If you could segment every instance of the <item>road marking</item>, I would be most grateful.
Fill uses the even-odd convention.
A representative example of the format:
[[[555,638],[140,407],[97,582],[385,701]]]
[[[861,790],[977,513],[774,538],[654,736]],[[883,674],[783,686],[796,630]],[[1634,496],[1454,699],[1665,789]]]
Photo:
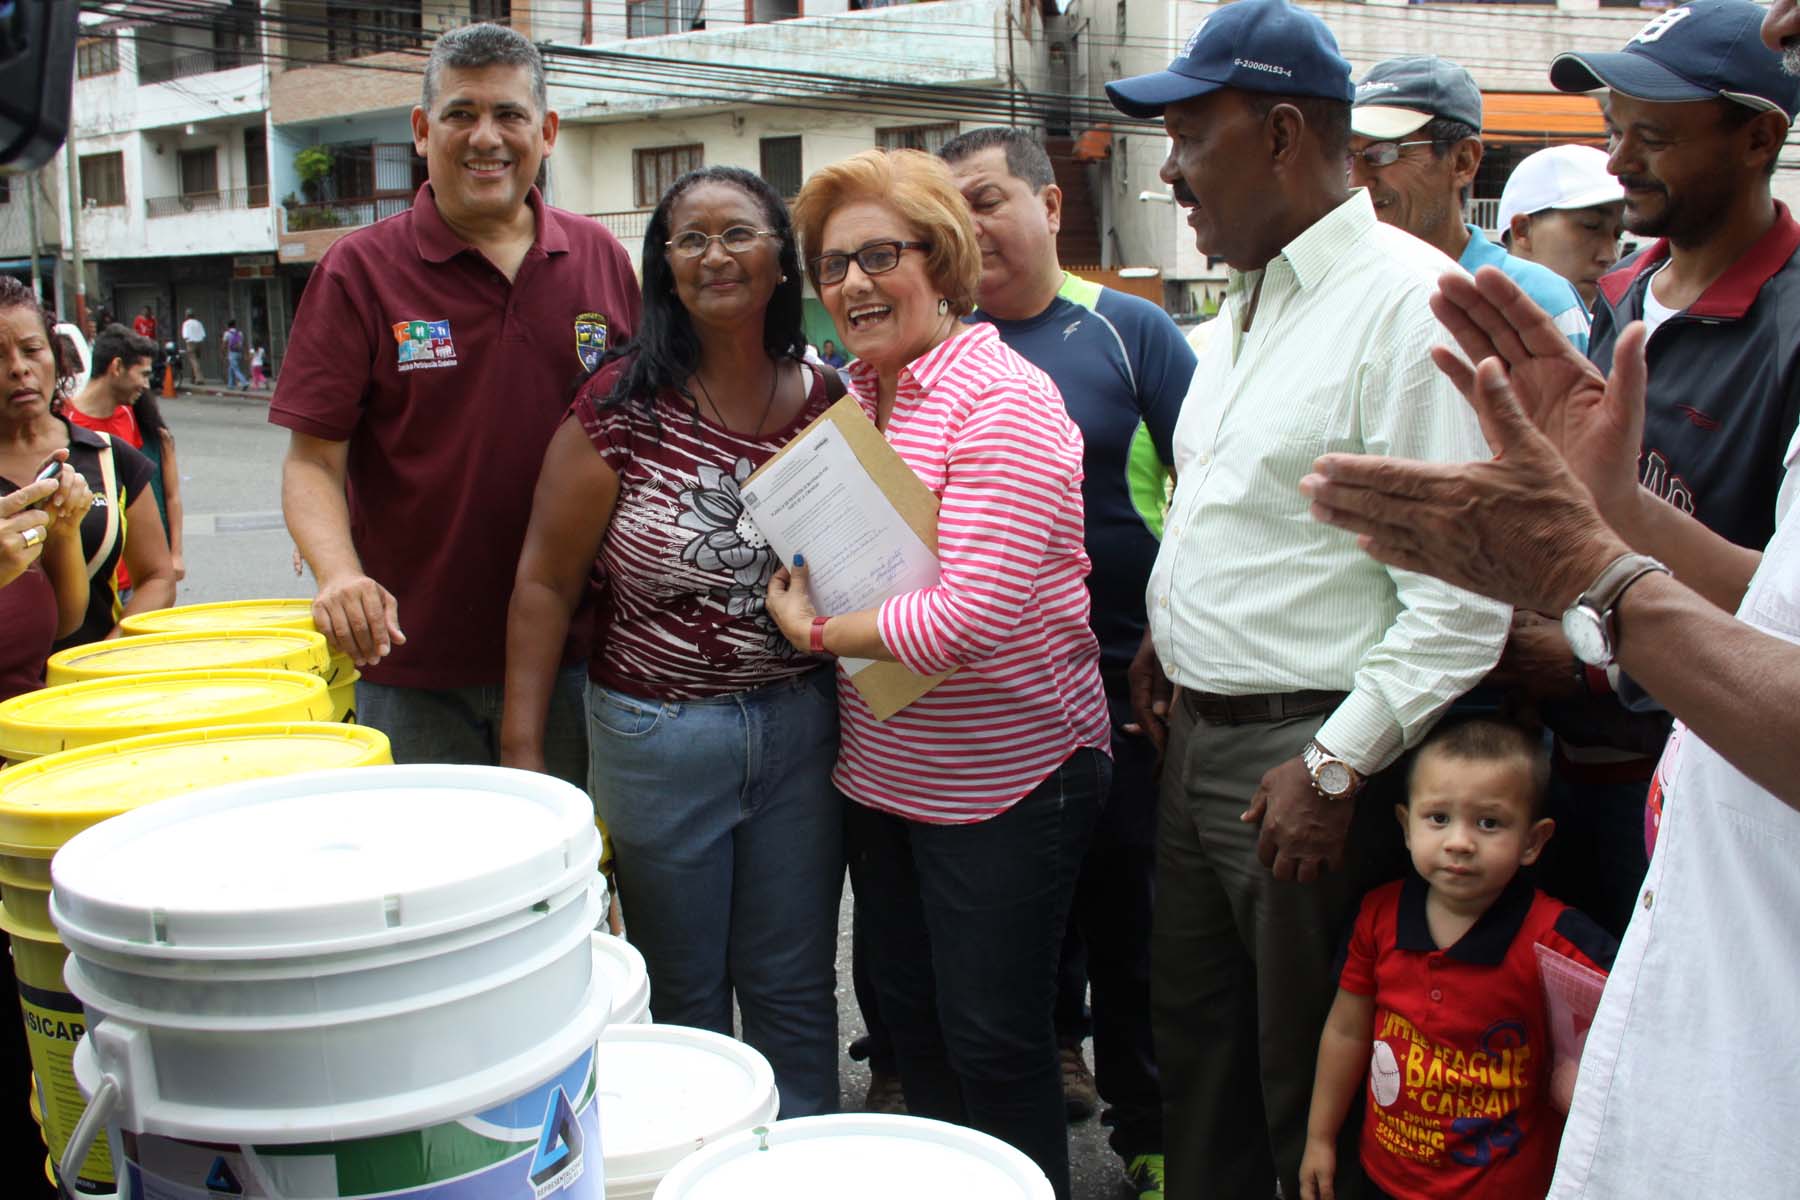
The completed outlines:
[[[211,514],[198,514],[183,517],[183,536],[208,536],[219,534],[277,530],[286,528],[282,512],[270,512]]]

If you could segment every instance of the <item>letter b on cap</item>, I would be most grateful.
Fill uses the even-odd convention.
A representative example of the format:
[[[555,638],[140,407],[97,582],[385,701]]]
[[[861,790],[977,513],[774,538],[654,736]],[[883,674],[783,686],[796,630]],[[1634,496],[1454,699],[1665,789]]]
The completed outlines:
[[[1660,14],[1647,23],[1631,41],[1648,44],[1657,41],[1679,22],[1694,15],[1689,7],[1678,7]]]

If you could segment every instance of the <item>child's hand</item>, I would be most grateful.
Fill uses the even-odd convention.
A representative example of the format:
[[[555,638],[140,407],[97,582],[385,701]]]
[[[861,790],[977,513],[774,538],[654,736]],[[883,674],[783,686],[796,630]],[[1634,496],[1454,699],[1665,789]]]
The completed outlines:
[[[1308,1138],[1299,1173],[1301,1194],[1301,1200],[1335,1200],[1334,1183],[1336,1148],[1332,1140]]]

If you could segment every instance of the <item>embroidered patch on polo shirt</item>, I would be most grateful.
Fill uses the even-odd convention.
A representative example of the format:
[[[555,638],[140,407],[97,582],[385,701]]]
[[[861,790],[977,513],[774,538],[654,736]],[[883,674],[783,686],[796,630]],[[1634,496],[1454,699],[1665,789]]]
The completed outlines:
[[[398,346],[398,368],[399,372],[457,366],[457,358],[449,321],[408,320],[395,323],[392,328]]]
[[[607,346],[608,323],[605,315],[594,312],[582,312],[575,317],[574,328],[577,354],[584,369],[590,374],[599,366]]]

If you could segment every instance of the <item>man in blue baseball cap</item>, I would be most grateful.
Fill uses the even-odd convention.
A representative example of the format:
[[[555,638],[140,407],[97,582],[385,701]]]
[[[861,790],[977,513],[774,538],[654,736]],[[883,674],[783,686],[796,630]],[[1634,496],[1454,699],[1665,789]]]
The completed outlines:
[[[1367,885],[1399,874],[1405,860],[1391,811],[1398,792],[1387,766],[1496,662],[1511,610],[1443,585],[1385,569],[1309,518],[1297,484],[1320,449],[1351,447],[1453,462],[1482,454],[1484,442],[1469,408],[1431,365],[1427,349],[1444,337],[1427,304],[1437,276],[1455,266],[1440,250],[1378,221],[1367,191],[1350,189],[1345,168],[1353,90],[1349,66],[1323,22],[1285,0],[1241,0],[1212,10],[1167,70],[1106,85],[1114,104],[1131,116],[1160,116],[1173,145],[1162,171],[1202,250],[1231,267],[1217,332],[1202,352],[1173,437],[1178,484],[1146,593],[1150,630],[1130,669],[1131,700],[1140,728],[1167,747],[1157,816],[1157,886],[1152,935],[1152,1020],[1164,1098],[1166,1195],[1187,1200],[1209,1197],[1297,1197],[1316,1047],[1337,986],[1332,967],[1341,933]],[[1337,1157],[1338,1195],[1352,1196],[1361,1179],[1352,1131]]]
[[[1770,179],[1800,101],[1800,83],[1758,36],[1768,10],[1746,0],[1696,0],[1657,14],[1618,52],[1561,54],[1551,63],[1550,82],[1563,91],[1596,92],[1607,114],[1611,171],[1624,187],[1626,229],[1652,242],[1599,279],[1588,357],[1610,372],[1617,338],[1632,321],[1648,325],[1649,376],[1640,471],[1642,485],[1739,546],[1762,546],[1773,533],[1777,498],[1785,489],[1800,401],[1800,225],[1771,194]],[[1661,712],[1621,713],[1615,688],[1636,708],[1654,708],[1631,683],[1588,672],[1582,695],[1566,696],[1542,707],[1560,742],[1550,800],[1559,835],[1539,868],[1545,888],[1618,932],[1635,910],[1647,862],[1642,835],[1644,794],[1668,720]],[[1566,652],[1548,677],[1566,684],[1575,678]]]

